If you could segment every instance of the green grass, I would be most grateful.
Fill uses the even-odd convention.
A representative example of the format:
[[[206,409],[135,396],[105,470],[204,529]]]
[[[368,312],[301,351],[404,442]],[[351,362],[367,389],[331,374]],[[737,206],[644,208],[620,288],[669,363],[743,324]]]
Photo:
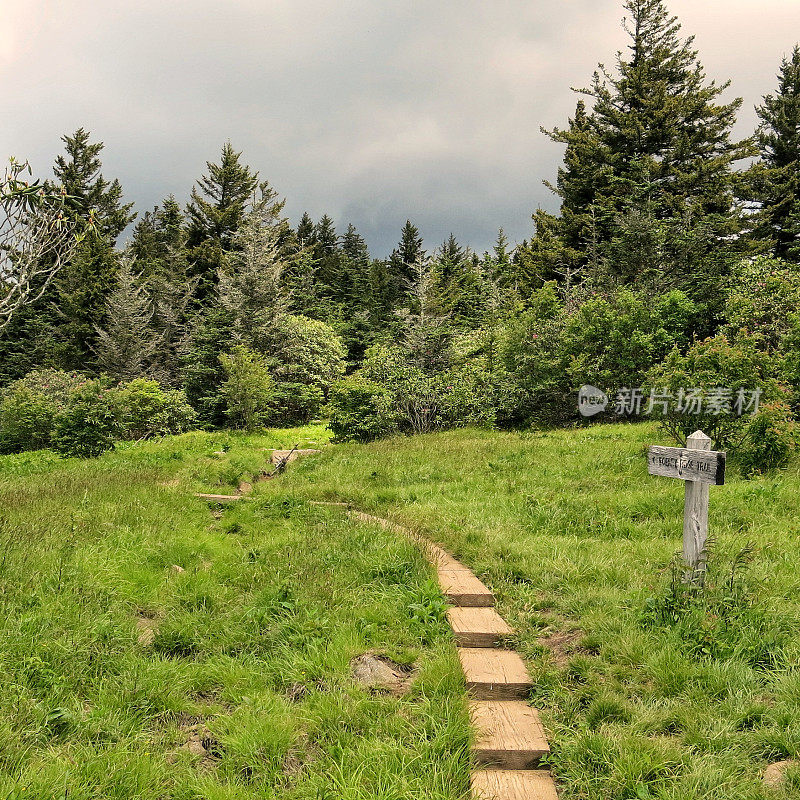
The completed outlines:
[[[617,425],[566,431],[497,434],[472,430],[330,448],[319,458],[307,460],[264,489],[264,498],[344,500],[412,527],[449,548],[487,581],[499,597],[499,609],[518,630],[518,647],[527,660],[537,686],[531,699],[541,708],[553,743],[552,767],[566,799],[619,800],[634,798],[741,800],[800,797],[800,767],[789,769],[783,789],[767,790],[760,777],[770,762],[800,758],[800,484],[797,466],[773,476],[746,482],[732,474],[724,487],[712,487],[710,519],[713,542],[708,591],[695,600],[669,591],[670,561],[681,545],[683,484],[646,474],[646,445],[666,442],[654,427]],[[750,542],[756,547],[751,563],[741,571],[731,568],[736,556]]]
[[[199,433],[122,448],[93,461],[63,460],[45,452],[0,458],[0,798],[140,798],[364,800],[368,798],[456,800],[466,795],[468,728],[459,666],[430,569],[412,544],[387,532],[348,522],[338,510],[308,504],[281,478],[256,485],[251,499],[223,511],[192,496],[195,491],[226,493],[264,468],[269,448],[325,442],[327,434],[320,426],[253,437]],[[350,659],[371,650],[418,667],[410,693],[401,698],[372,692],[351,680]],[[294,479],[302,482],[303,464]]]

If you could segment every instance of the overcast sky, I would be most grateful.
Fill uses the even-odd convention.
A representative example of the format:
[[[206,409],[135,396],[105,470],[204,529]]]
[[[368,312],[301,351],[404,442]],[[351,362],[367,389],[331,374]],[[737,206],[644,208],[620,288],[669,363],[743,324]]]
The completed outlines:
[[[554,177],[563,150],[539,133],[539,126],[563,125],[577,102],[569,87],[586,85],[598,61],[609,63],[625,41],[620,0],[175,0],[0,0],[0,76],[3,102],[0,155],[27,158],[42,175],[48,174],[62,134],[83,126],[105,143],[104,172],[121,180],[127,198],[143,211],[173,192],[183,203],[193,183],[228,138],[288,201],[287,210],[294,222],[305,209],[315,218],[330,213],[342,229],[352,220],[378,256],[388,254],[406,217],[418,224],[430,248],[450,234],[480,250],[490,246],[500,225],[514,242],[531,235],[531,213],[538,207],[557,207],[541,180]],[[737,133],[748,135],[755,125],[754,105],[775,86],[779,62],[800,37],[800,0],[672,0],[670,7],[696,42],[710,77],[733,80],[729,95],[745,98]]]

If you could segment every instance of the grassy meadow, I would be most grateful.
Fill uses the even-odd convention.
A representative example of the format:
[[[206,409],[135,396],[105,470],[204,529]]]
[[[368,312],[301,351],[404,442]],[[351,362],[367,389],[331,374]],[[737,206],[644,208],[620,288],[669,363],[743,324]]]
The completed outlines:
[[[341,500],[409,526],[452,550],[493,588],[535,680],[532,702],[541,709],[553,746],[551,765],[565,800],[760,800],[800,798],[800,770],[790,765],[779,787],[769,788],[761,778],[768,764],[800,757],[800,495],[797,468],[745,482],[731,468],[727,485],[711,488],[712,547],[706,591],[688,598],[670,562],[680,545],[684,488],[680,482],[646,475],[646,445],[665,441],[653,426],[597,426],[571,431],[508,433],[468,430],[355,445],[331,445],[274,479],[256,483],[249,499],[225,508],[194,498],[194,492],[230,493],[264,469],[271,447],[322,446],[329,436],[320,426],[251,436],[200,432],[121,448],[94,460],[65,460],[45,451],[0,459],[0,799],[118,798],[463,800],[467,795],[469,735],[462,678],[432,571],[409,541],[374,526],[351,523],[341,509],[316,502]],[[415,670],[404,696],[373,691],[352,679],[351,662],[363,653],[379,653]]]
[[[0,458],[0,799],[177,798],[188,800],[427,798],[455,800],[464,796],[468,774],[468,724],[455,650],[443,617],[443,603],[427,563],[407,540],[346,521],[338,511],[305,503],[280,489],[280,480],[257,484],[250,499],[224,510],[194,497],[194,491],[228,493],[266,467],[270,447],[322,444],[328,437],[322,426],[253,436],[199,433],[125,447],[94,460],[64,460],[45,452]],[[351,679],[351,659],[374,651],[415,669],[410,691],[402,697],[370,690]]]
[[[552,767],[566,800],[627,800],[633,798],[741,800],[800,797],[800,768],[790,765],[779,788],[766,787],[761,777],[768,764],[800,757],[800,485],[798,468],[746,482],[731,467],[726,486],[711,488],[710,528],[713,537],[706,592],[687,599],[669,565],[682,540],[683,483],[647,475],[645,452],[650,443],[668,443],[653,425],[597,426],[571,431],[500,433],[469,430],[330,448],[320,457],[304,461],[266,491],[300,504],[305,500],[342,500],[407,525],[451,549],[496,591],[500,611],[518,630],[518,648],[528,662],[537,687],[531,700],[542,709],[553,746]]]

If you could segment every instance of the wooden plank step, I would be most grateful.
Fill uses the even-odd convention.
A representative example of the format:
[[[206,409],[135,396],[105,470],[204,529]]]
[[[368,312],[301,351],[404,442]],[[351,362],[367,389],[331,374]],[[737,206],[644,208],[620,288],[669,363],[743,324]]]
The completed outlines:
[[[248,499],[242,495],[227,495],[209,494],[199,493],[194,496],[210,502],[216,502],[220,503],[233,502]]]
[[[476,700],[490,700],[526,699],[532,687],[531,678],[521,658],[516,652],[496,649],[480,648],[459,648],[458,652],[468,689]]]
[[[475,648],[481,647],[492,648],[501,644],[503,637],[513,635],[513,630],[493,608],[486,608],[454,607],[447,610],[447,618],[454,633],[459,646]]]
[[[523,701],[515,700],[470,701],[470,713],[477,736],[472,752],[477,762],[506,769],[519,770],[533,769],[550,750],[548,742],[537,711]]]
[[[421,539],[426,555],[436,568],[440,570],[469,571],[469,568],[464,565],[443,549],[433,543],[428,543]]]
[[[443,592],[451,602],[458,606],[465,607],[490,607],[494,605],[494,595],[477,577],[468,570],[452,569],[438,569],[438,577],[440,586]]]
[[[548,772],[537,770],[480,770],[473,773],[471,781],[472,793],[475,800],[559,800],[554,781]]]

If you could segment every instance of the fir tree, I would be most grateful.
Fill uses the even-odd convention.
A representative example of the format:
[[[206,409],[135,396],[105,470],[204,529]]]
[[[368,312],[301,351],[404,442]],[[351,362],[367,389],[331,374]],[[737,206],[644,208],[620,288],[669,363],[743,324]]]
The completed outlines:
[[[102,142],[90,143],[90,133],[83,128],[79,128],[72,136],[66,135],[61,138],[65,145],[66,155],[58,156],[53,169],[56,180],[64,187],[76,215],[85,220],[92,220],[95,230],[112,244],[135,217],[131,211],[133,203],[122,204],[122,188],[119,180],[107,181],[102,173],[102,164],[99,156],[105,146]]]
[[[315,290],[318,298],[329,301],[337,302],[346,297],[348,292],[347,277],[342,267],[338,238],[333,220],[326,213],[314,227],[312,247],[315,267]],[[327,316],[331,313],[329,308]]]
[[[394,301],[398,304],[408,303],[412,298],[407,287],[418,282],[418,264],[424,262],[427,256],[423,246],[423,241],[418,228],[408,220],[402,230],[401,239],[397,247],[392,253],[389,259],[388,268],[394,287]]]
[[[188,239],[187,244],[190,249],[190,274],[198,279],[198,297],[202,303],[211,296],[224,255],[233,248],[235,235],[246,213],[247,207],[258,185],[258,174],[252,172],[248,166],[241,163],[241,153],[234,150],[230,142],[223,146],[219,165],[207,161],[208,173],[199,179],[191,194],[191,199],[186,209],[188,224]]]
[[[123,259],[118,272],[116,285],[106,300],[106,325],[97,329],[97,340],[95,348],[99,370],[120,382],[152,374],[151,368],[153,358],[160,345],[160,339],[151,327],[152,311],[150,301],[145,292],[139,275],[135,273],[130,259]]]
[[[716,249],[740,247],[735,237],[740,225],[734,193],[733,163],[751,153],[750,142],[732,142],[730,134],[741,100],[721,104],[720,96],[729,86],[708,80],[690,38],[682,40],[678,20],[668,14],[664,0],[627,0],[629,45],[627,54],[619,53],[614,74],[600,66],[589,88],[581,91],[594,101],[590,114],[580,104],[567,129],[548,132],[553,140],[567,145],[564,164],[554,189],[562,200],[562,213],[558,223],[561,269],[578,270],[579,262],[588,263],[593,241],[599,249],[599,263],[611,278],[628,283],[641,280],[640,274],[621,271],[609,254],[608,244],[620,235],[620,226],[634,213],[639,240],[663,241],[644,258],[651,272],[646,280],[657,288],[678,284],[709,300],[718,286],[724,266],[717,260],[709,267],[703,256]],[[685,248],[687,224],[691,227],[692,248]]]
[[[265,353],[269,351],[274,341],[275,322],[289,310],[289,301],[284,288],[283,274],[285,263],[280,244],[284,226],[288,224],[281,215],[286,201],[280,201],[273,190],[265,188],[260,199],[246,216],[235,236],[235,248],[227,256],[218,276],[220,304],[232,321],[234,334],[238,342],[253,350]]]
[[[800,46],[795,46],[790,58],[784,58],[781,65],[777,93],[765,96],[763,105],[756,109],[761,123],[757,137],[764,169],[761,173],[759,198],[763,205],[761,216],[763,235],[774,244],[775,254],[800,263]]]
[[[298,225],[296,233],[297,239],[300,247],[313,247],[315,242],[314,237],[314,223],[308,212],[305,211]]]

